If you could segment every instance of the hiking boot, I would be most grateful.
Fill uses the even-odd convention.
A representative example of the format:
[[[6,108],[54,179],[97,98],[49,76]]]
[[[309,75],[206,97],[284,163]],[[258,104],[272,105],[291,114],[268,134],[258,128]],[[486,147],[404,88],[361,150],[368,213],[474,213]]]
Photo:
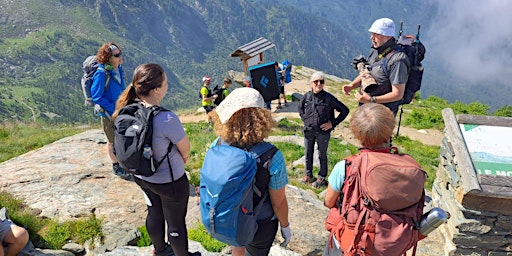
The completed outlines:
[[[153,255],[158,256],[174,256],[175,254],[171,246],[170,245],[166,245],[165,249],[160,252],[156,252],[156,250],[155,249]]]
[[[312,184],[313,187],[316,188],[320,188],[322,186],[327,186],[327,181],[322,177],[318,177]]]
[[[201,256],[201,253],[197,251],[192,253],[190,251],[188,255],[191,256]]]
[[[312,176],[305,175],[303,179],[302,178],[301,183],[305,184],[307,183],[311,183],[315,181],[315,178]]]
[[[282,109],[281,103],[280,102],[276,108],[277,109]]]
[[[135,181],[133,179],[133,176],[129,173],[126,172],[119,164],[120,163],[114,163],[113,166],[113,173],[118,176],[125,180],[131,181]]]

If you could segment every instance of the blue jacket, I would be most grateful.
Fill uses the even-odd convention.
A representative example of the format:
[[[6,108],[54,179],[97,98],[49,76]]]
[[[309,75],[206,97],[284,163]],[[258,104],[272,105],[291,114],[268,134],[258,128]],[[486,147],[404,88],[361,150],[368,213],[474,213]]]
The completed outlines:
[[[124,73],[121,65],[120,67],[119,65],[120,81],[114,78],[115,71],[110,70],[106,70],[104,64],[99,64],[98,69],[95,73],[93,77],[93,82],[91,88],[91,93],[92,99],[94,103],[99,105],[111,116],[115,110],[115,105],[118,98],[125,88]],[[109,72],[110,78],[109,84],[107,89],[105,92],[105,85],[107,76],[105,72]],[[99,116],[105,116],[102,112]]]

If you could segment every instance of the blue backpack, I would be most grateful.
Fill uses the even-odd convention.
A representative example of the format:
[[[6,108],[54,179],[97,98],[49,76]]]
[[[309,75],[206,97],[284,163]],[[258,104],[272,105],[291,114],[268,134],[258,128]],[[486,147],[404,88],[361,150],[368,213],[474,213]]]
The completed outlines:
[[[272,144],[265,142],[259,143],[247,151],[233,146],[219,144],[216,140],[215,145],[207,151],[200,174],[200,206],[202,222],[211,237],[230,245],[237,246],[245,246],[251,243],[258,228],[257,219],[263,208],[262,207],[268,196],[268,184],[270,180],[269,168],[271,159],[277,150]]]

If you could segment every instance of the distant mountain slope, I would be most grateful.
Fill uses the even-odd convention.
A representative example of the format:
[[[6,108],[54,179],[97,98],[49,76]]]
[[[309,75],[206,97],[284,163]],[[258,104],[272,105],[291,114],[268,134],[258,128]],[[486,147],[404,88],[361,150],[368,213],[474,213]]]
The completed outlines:
[[[81,63],[87,55],[95,54],[98,47],[106,41],[115,41],[122,46],[124,53],[124,68],[129,82],[133,70],[139,63],[154,62],[164,65],[168,74],[170,89],[164,105],[173,109],[199,105],[196,95],[203,75],[208,74],[214,77],[213,83],[218,85],[229,70],[242,70],[240,59],[227,57],[238,47],[262,36],[274,43],[276,47],[264,53],[264,61],[281,61],[287,58],[296,65],[302,65],[352,80],[356,73],[349,65],[355,55],[368,53],[369,48],[367,28],[375,18],[389,15],[396,20],[404,19],[407,33],[415,33],[415,24],[422,23],[426,32],[423,38],[427,48],[424,94],[441,96],[451,101],[458,99],[463,101],[478,100],[492,106],[500,106],[510,102],[506,87],[485,85],[486,91],[475,91],[473,87],[451,86],[460,82],[433,60],[439,59],[429,47],[431,37],[429,25],[438,11],[438,1],[421,1],[393,2],[377,0],[362,2],[354,0],[334,2],[325,0],[313,1],[288,1],[273,2],[266,0],[252,1],[204,0],[199,1],[177,0],[173,1],[159,0],[140,1],[130,0],[16,0],[0,0],[0,119],[5,120],[45,120],[49,122],[96,122],[91,110],[82,106],[82,94],[80,90]]]

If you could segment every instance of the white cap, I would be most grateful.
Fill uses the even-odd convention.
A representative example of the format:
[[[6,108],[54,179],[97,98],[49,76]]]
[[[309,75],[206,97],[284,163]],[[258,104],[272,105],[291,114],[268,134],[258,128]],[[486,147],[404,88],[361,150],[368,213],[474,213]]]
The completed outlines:
[[[203,83],[204,82],[207,80],[211,80],[211,77],[209,76],[204,76],[202,79]]]
[[[235,113],[239,110],[245,108],[264,108],[264,100],[260,93],[255,89],[247,87],[243,87],[233,90],[215,109],[216,113],[217,113],[222,124],[225,124],[231,117]]]
[[[380,34],[381,35],[394,37],[395,35],[395,26],[394,21],[388,18],[380,18],[373,22],[371,26],[368,31],[372,33]]]

